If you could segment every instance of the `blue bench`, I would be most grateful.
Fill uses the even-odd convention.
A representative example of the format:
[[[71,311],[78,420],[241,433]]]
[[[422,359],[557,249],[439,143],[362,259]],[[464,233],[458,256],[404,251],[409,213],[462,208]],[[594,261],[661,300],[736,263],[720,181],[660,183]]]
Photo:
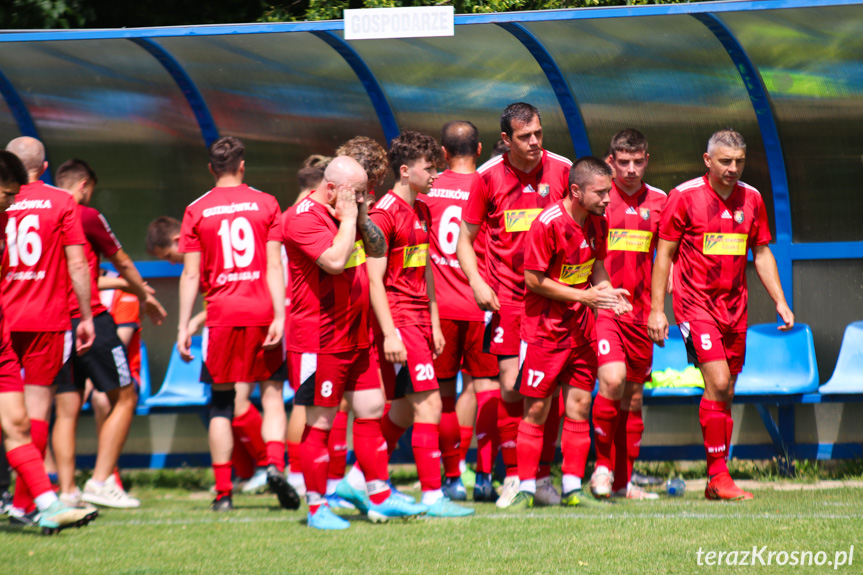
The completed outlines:
[[[863,394],[863,321],[858,321],[848,325],[844,333],[836,366],[830,379],[817,390],[823,395],[848,395]]]
[[[669,338],[665,342],[664,348],[654,344],[652,371],[661,371],[671,368],[682,372],[690,365],[682,335],[678,326],[669,326]],[[703,392],[701,387],[646,388],[644,390],[644,397],[658,400],[664,398],[700,398]]]

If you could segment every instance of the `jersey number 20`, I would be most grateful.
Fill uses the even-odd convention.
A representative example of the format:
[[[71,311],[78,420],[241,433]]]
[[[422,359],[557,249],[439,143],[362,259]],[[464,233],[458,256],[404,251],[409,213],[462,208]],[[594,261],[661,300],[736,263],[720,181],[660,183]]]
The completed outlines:
[[[7,238],[7,248],[9,252],[9,260],[10,266],[19,266],[19,261],[26,266],[34,266],[40,259],[42,252],[42,245],[41,238],[35,230],[39,229],[39,218],[36,214],[24,216],[19,225],[16,217],[10,217],[5,230]]]
[[[235,267],[243,268],[248,266],[253,261],[255,250],[255,242],[253,230],[248,220],[244,217],[239,217],[230,222],[226,219],[221,222],[217,235],[221,238],[224,264],[224,269],[231,269]]]

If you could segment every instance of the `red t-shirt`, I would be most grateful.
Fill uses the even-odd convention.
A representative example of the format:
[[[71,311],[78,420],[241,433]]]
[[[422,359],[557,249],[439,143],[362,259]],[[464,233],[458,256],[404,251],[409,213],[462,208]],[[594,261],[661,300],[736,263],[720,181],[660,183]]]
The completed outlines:
[[[605,266],[613,287],[626,289],[631,293],[632,312],[617,317],[612,310],[599,310],[600,315],[615,317],[622,322],[646,326],[650,311],[650,294],[652,267],[658,238],[658,231],[662,213],[667,197],[664,191],[645,184],[631,197],[613,184],[605,215],[608,225],[607,256]]]
[[[387,267],[384,282],[395,328],[414,325],[431,325],[425,270],[428,258],[432,218],[427,203],[421,198],[417,198],[413,207],[390,191],[377,201],[368,216],[381,230],[388,244]],[[375,320],[375,332],[379,333],[380,329]]]
[[[524,269],[542,272],[553,281],[576,289],[587,290],[590,286],[590,278],[595,260],[605,260],[606,254],[607,223],[604,217],[590,214],[580,227],[566,210],[561,200],[543,211],[532,224],[527,236]],[[553,349],[567,349],[579,347],[595,340],[595,315],[589,307],[579,303],[556,301],[527,290],[525,296],[521,322],[521,339],[525,342]]]
[[[87,243],[75,201],[68,192],[38,181],[22,186],[14,204],[6,210],[5,237],[7,248],[2,260],[2,298],[10,331],[38,332],[65,331],[71,328],[67,295],[71,288],[64,247],[71,245],[83,245]]]
[[[754,246],[767,245],[771,238],[765,205],[759,192],[752,186],[739,182],[727,200],[723,200],[711,187],[706,175],[680,185],[670,192],[659,229],[659,238],[680,243],[674,266],[674,314],[678,322],[701,320],[715,321],[723,328],[730,331],[745,331],[747,327],[747,308],[748,296],[746,280],[747,250]]]
[[[431,215],[432,221],[430,250],[435,282],[435,290],[440,317],[455,320],[480,321],[484,320],[484,312],[479,309],[465,275],[461,269],[456,254],[462,213],[471,194],[482,193],[483,183],[481,178],[477,173],[461,174],[446,169],[436,180],[426,199]],[[484,255],[483,232],[473,244],[479,258]]]
[[[266,278],[267,268],[267,241],[282,241],[281,228],[281,211],[275,197],[243,184],[235,187],[214,188],[187,207],[182,223],[179,249],[180,253],[201,252],[201,277],[200,290],[205,296],[207,315],[206,325],[210,327],[219,326],[239,327],[268,325],[273,321],[274,311]]]
[[[325,206],[309,197],[285,213],[283,230],[291,281],[291,311],[288,317],[286,332],[290,334],[288,349],[297,352],[332,353],[367,348],[369,344],[369,288],[365,251],[359,230],[356,236],[353,252],[343,272],[335,275],[329,274],[316,264],[317,259],[332,246],[340,223],[330,215]]]
[[[568,187],[569,172],[572,164],[569,160],[545,150],[539,164],[528,174],[513,167],[509,161],[509,153],[496,157],[479,168],[478,172],[486,184],[481,193],[471,194],[462,220],[472,224],[487,223],[487,244],[486,259],[488,284],[496,294],[501,305],[521,306],[525,292],[524,276],[525,239],[531,224],[543,209],[562,198]]]
[[[100,274],[100,261],[102,256],[110,257],[117,253],[122,247],[103,215],[95,208],[79,205],[78,210],[87,243],[85,245],[85,253],[89,265],[91,284],[91,307],[93,318],[108,309],[101,303],[98,287],[98,278]],[[69,294],[69,304],[71,317],[75,318],[80,317],[80,312],[77,299],[70,283]]]
[[[140,301],[136,295],[118,289],[114,290],[101,290],[100,295],[101,302],[111,314],[118,328],[123,327],[131,327],[135,330],[126,350],[131,377],[140,383],[141,376],[141,342]]]

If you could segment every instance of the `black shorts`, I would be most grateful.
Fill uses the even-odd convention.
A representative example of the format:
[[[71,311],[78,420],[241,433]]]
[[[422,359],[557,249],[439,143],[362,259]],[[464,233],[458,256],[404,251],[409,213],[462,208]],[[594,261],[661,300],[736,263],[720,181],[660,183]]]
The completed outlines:
[[[83,390],[87,379],[91,379],[96,390],[107,392],[133,384],[125,348],[117,333],[117,327],[110,313],[106,311],[94,317],[95,340],[91,349],[81,357],[73,352],[69,360],[61,369],[55,381],[58,385],[57,393],[77,391]],[[72,330],[75,334],[81,318],[72,318]]]

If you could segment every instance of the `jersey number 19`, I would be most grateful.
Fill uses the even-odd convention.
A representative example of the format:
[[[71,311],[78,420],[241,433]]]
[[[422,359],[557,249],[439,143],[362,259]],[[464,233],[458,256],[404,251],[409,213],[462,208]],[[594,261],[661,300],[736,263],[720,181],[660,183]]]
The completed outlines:
[[[221,240],[224,265],[224,269],[231,269],[235,267],[243,268],[248,266],[253,261],[255,250],[255,242],[253,230],[248,220],[244,217],[239,217],[230,222],[226,219],[222,220],[217,234]]]

